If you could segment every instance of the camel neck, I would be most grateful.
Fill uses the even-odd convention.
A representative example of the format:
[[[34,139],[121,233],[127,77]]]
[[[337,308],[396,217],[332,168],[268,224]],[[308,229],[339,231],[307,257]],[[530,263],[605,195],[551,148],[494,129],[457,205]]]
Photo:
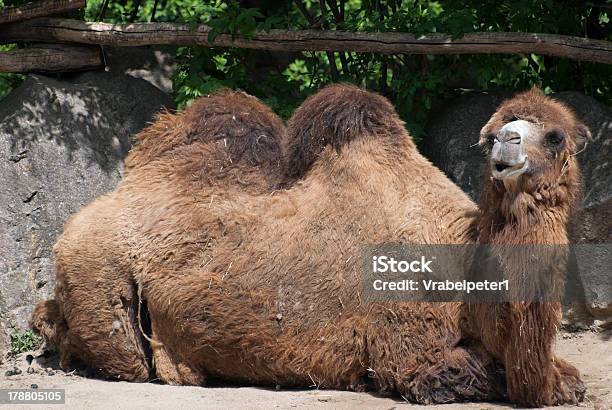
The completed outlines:
[[[577,195],[569,190],[568,186],[563,184],[541,184],[528,191],[516,191],[500,182],[492,180],[484,190],[481,202],[482,217],[479,226],[479,237],[481,243],[543,244],[562,244],[567,243],[567,225],[573,200]]]

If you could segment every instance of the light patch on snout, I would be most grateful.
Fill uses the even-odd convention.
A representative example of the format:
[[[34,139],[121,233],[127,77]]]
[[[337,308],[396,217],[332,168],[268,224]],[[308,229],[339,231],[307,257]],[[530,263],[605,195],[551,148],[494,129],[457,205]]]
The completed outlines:
[[[534,133],[534,124],[524,120],[517,120],[508,123],[502,127],[495,139],[491,154],[491,158],[492,176],[497,179],[506,179],[519,176],[527,170],[528,166],[528,157],[523,151],[523,143],[530,138]]]
[[[504,125],[501,129],[498,135],[498,139],[501,141],[506,135],[514,132],[520,136],[521,142],[526,139],[532,134],[534,125],[528,121],[522,120],[515,120]]]

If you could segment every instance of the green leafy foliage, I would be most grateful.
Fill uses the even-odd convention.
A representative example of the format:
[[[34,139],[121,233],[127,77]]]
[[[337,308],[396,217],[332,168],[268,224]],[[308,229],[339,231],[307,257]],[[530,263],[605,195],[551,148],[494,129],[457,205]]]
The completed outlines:
[[[0,73],[0,100],[1,100],[20,84],[22,83],[25,78],[24,75],[9,73]]]
[[[226,8],[226,4],[221,1],[179,0],[159,0],[155,12],[155,16],[154,20],[158,22],[183,22],[193,24],[208,23],[212,16]],[[128,23],[132,18],[135,7],[137,2],[133,0],[110,0],[107,7],[102,15],[104,0],[88,0],[84,15],[85,21],[96,21],[101,20],[116,23]],[[153,20],[153,11],[155,4],[155,0],[141,0],[134,20],[144,22]]]
[[[254,61],[262,58],[259,52],[248,50],[224,50],[201,48],[181,47],[177,53],[178,68],[173,80],[177,103],[180,109],[186,106],[196,98],[213,92],[221,88],[241,89],[258,96],[284,118],[288,118],[306,96],[309,90],[305,92],[300,89],[302,77],[300,71],[293,80],[288,74],[264,70],[260,73],[254,73],[251,69]],[[264,76],[259,82],[254,77]],[[294,61],[291,66],[296,66]]]
[[[329,52],[275,53],[264,51],[199,47],[179,47],[177,51],[178,68],[174,80],[175,97],[179,107],[184,107],[196,98],[224,87],[239,89],[260,97],[286,119],[302,101],[324,84],[340,81],[353,83],[379,92],[390,98],[416,139],[426,138],[424,130],[435,109],[449,97],[473,90],[520,90],[536,85],[548,92],[579,90],[607,104],[612,104],[612,66],[539,55],[384,55],[375,53]],[[222,33],[252,37],[256,32],[277,29],[316,29],[370,32],[408,32],[417,35],[432,33],[446,33],[456,38],[471,32],[526,32],[560,34],[612,40],[611,26],[612,0],[599,0],[594,2],[550,0],[505,0],[468,2],[456,0],[437,1],[421,0],[297,0],[290,2],[279,0],[256,1],[248,0],[110,0],[106,9],[101,14],[103,0],[89,0],[84,15],[85,20],[124,23],[132,21],[162,21],[182,22],[194,27],[204,23],[211,27],[209,42]],[[13,87],[0,76],[0,92]]]
[[[0,73],[0,100],[9,93],[13,89],[19,85],[24,80],[25,76],[19,74],[7,73]],[[0,45],[0,53],[2,52],[9,51],[15,48],[14,44],[10,45]]]
[[[251,38],[255,33],[257,26],[256,19],[265,17],[255,8],[241,8],[237,1],[231,1],[212,18],[208,21],[208,25],[213,29],[209,32],[208,41],[212,43],[218,34],[223,33],[227,33],[236,34],[239,30],[246,38]]]
[[[37,349],[41,345],[42,341],[40,337],[31,331],[29,330],[22,332],[15,332],[10,335],[11,342],[10,345],[10,354],[17,354]]]
[[[267,69],[260,64],[263,53],[236,49],[206,49],[182,48],[179,53],[180,64],[175,81],[177,101],[183,107],[197,97],[221,87],[240,88],[262,98],[284,117],[290,116],[293,108],[322,85],[334,81],[351,82],[382,93],[391,99],[417,141],[425,137],[424,130],[433,110],[449,97],[472,90],[492,90],[499,89],[520,90],[536,85],[548,92],[579,90],[608,104],[612,103],[612,66],[537,55],[385,55],[369,53],[342,53],[308,52],[291,54],[291,60]],[[400,31],[421,34],[440,32],[456,37],[475,31],[512,31],[561,34],[612,40],[607,8],[598,8],[579,2],[509,0],[474,2],[467,6],[464,1],[349,0],[344,3],[344,11],[332,10],[328,5],[341,5],[340,1],[328,2],[324,11],[320,6],[321,2],[302,1],[307,13],[303,13],[294,5],[281,11],[271,8],[253,14],[258,30],[278,28],[301,29],[322,29],[375,32],[380,31]],[[209,21],[226,22],[215,26],[215,33],[251,33],[254,25],[252,20],[242,26],[235,16],[253,11],[250,7],[237,11],[238,3],[232,2],[219,12]]]

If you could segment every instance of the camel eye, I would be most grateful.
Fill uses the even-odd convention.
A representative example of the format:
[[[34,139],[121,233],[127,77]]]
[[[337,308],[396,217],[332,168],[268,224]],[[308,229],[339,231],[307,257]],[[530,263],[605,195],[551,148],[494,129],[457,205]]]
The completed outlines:
[[[505,117],[504,116],[505,123],[508,123],[513,122],[519,120],[515,115],[510,115]]]
[[[486,135],[485,140],[486,138],[486,143],[489,148],[492,148],[495,143],[496,139],[496,135],[492,133],[490,133]]]
[[[548,131],[545,136],[546,141],[547,141],[554,146],[558,148],[562,148],[563,145],[565,140],[565,134],[562,130],[558,129],[554,129],[549,131]]]

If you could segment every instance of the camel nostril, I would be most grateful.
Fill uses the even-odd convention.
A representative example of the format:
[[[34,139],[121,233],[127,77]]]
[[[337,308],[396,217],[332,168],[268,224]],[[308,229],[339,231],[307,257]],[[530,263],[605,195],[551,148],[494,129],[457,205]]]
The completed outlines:
[[[510,168],[510,166],[506,164],[501,163],[497,163],[496,165],[495,163],[495,168],[497,172],[501,172],[508,168]]]

